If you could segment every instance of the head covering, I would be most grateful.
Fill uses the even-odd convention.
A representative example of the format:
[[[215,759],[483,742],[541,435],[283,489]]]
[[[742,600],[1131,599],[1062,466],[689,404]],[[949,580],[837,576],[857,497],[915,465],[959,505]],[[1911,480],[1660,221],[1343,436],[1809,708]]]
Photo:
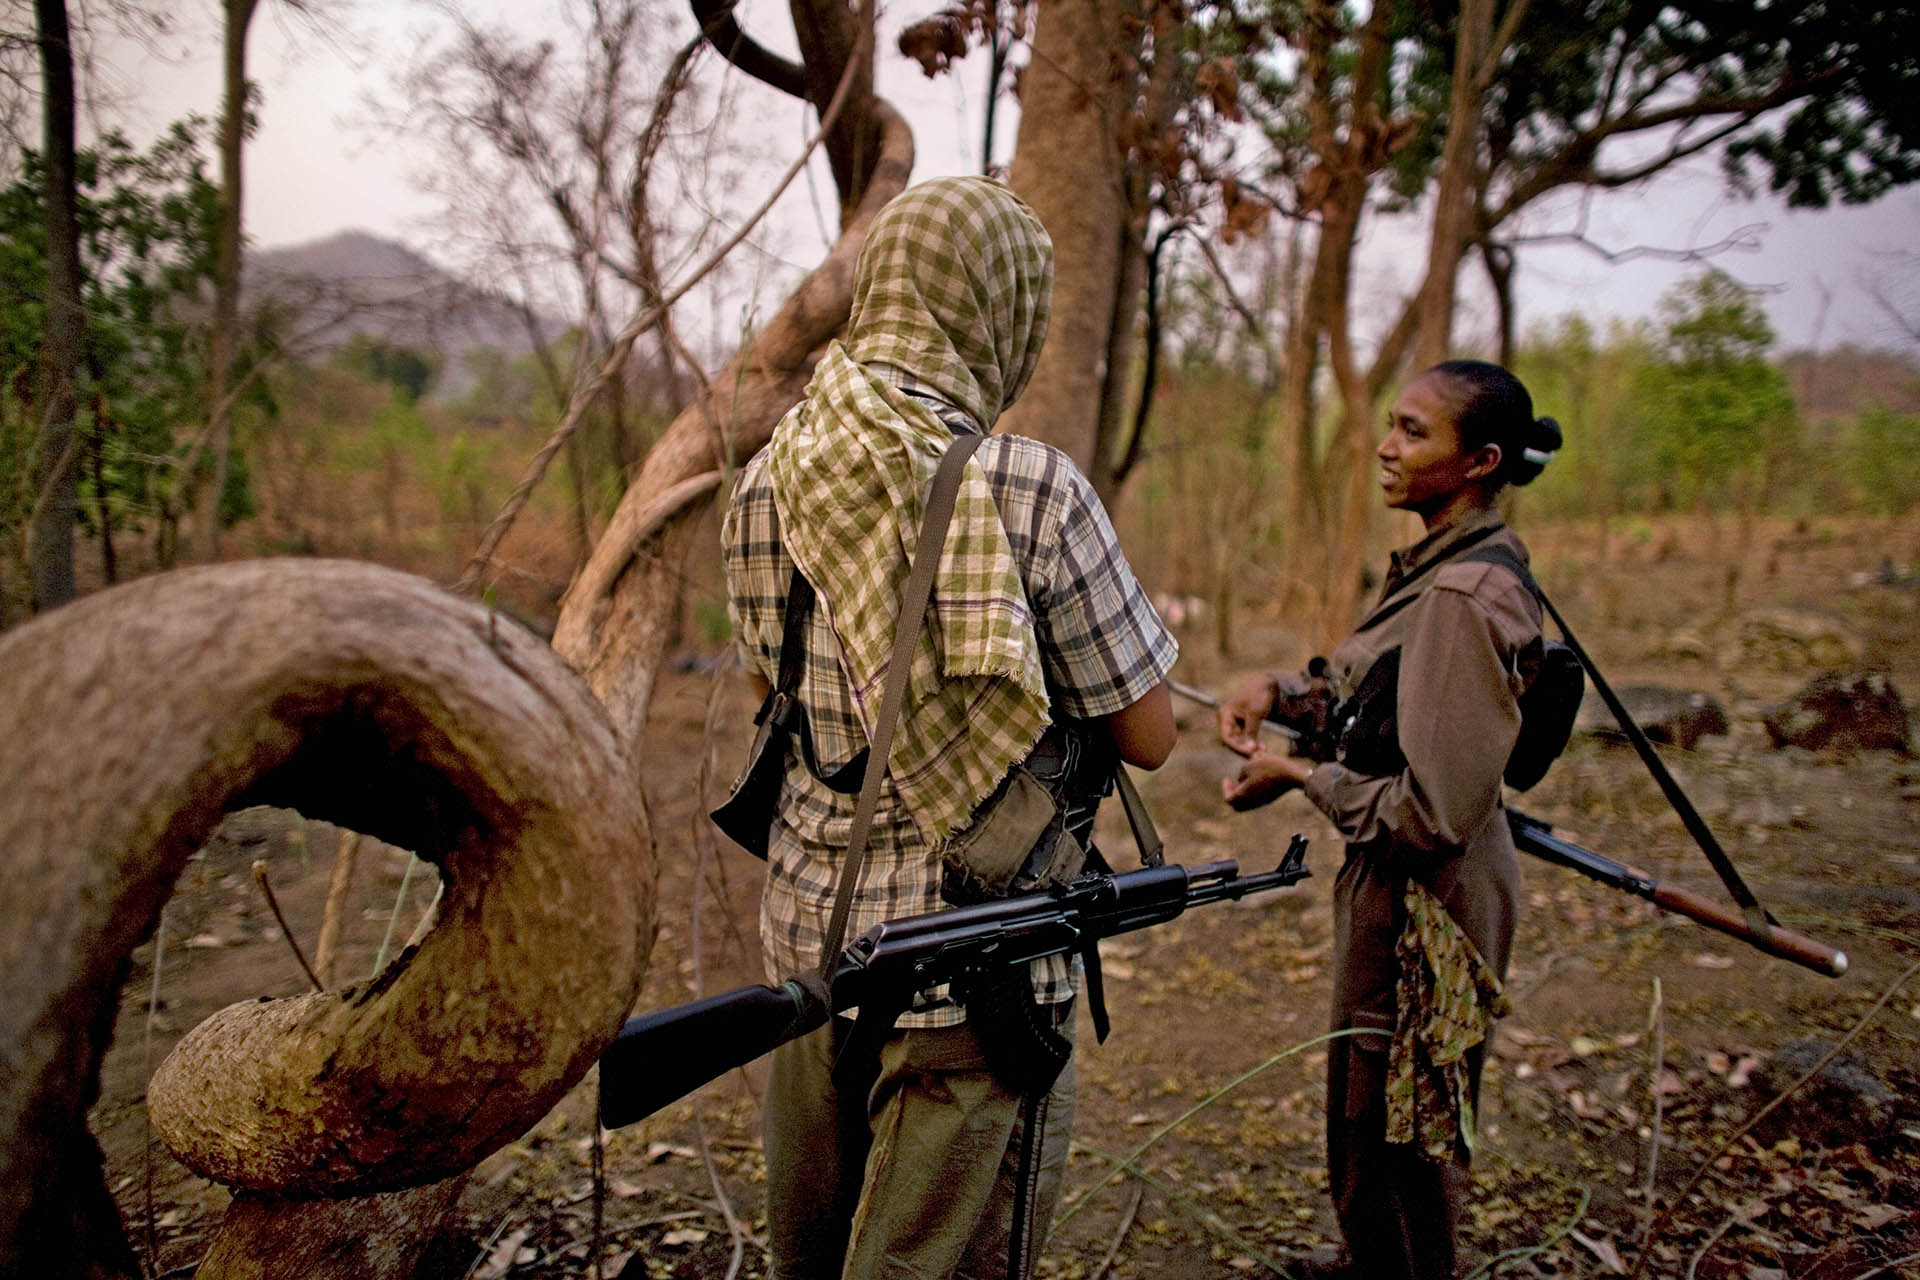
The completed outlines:
[[[986,431],[1030,379],[1049,322],[1052,245],[1036,214],[1009,189],[983,178],[941,178],[911,187],[878,214],[859,260],[847,336],[829,346],[802,400],[779,424],[768,447],[768,466],[784,545],[826,609],[864,728],[873,737],[898,604],[934,471],[953,435],[932,410],[871,367],[888,365],[957,406]],[[960,826],[1046,729],[1048,705],[1037,637],[1018,567],[980,463],[969,460],[959,490],[888,766],[894,787],[924,837],[936,844]]]

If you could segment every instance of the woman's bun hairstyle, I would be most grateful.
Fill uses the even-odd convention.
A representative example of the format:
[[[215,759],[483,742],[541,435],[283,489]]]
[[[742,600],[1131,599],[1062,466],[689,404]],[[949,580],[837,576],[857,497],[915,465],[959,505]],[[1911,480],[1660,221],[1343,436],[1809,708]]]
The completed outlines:
[[[1444,375],[1454,386],[1458,404],[1455,423],[1463,449],[1472,450],[1491,444],[1500,447],[1502,462],[1493,478],[1495,486],[1528,484],[1541,473],[1563,443],[1563,432],[1554,418],[1534,416],[1531,398],[1523,384],[1503,366],[1479,360],[1450,360],[1437,365],[1426,372]]]
[[[1516,457],[1513,451],[1503,447],[1503,462],[1500,473],[1503,482],[1523,487],[1539,476],[1563,443],[1563,433],[1557,421],[1550,417],[1543,416],[1533,419]]]

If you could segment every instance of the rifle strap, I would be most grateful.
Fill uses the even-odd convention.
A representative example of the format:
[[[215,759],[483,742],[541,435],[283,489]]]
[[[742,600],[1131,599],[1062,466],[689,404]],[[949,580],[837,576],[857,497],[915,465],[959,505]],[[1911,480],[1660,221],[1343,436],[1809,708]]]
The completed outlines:
[[[1114,771],[1116,787],[1139,852],[1141,865],[1150,868],[1162,866],[1164,862],[1163,843],[1149,813],[1124,764],[1115,762]]]
[[[1558,627],[1567,644],[1591,678],[1596,689],[1687,830],[1709,860],[1752,929],[1763,934],[1777,924],[1771,913],[1761,906],[1710,829],[1582,645],[1576,639],[1566,621],[1530,574],[1520,575]]]
[[[829,983],[842,947],[851,906],[867,850],[867,843],[907,682],[912,655],[922,624],[965,464],[985,437],[970,434],[957,437],[942,456],[934,477],[909,574],[901,594],[895,635],[873,738],[851,826],[848,846],[822,951],[820,974]]]
[[[1026,1280],[1032,1267],[1035,1239],[1042,1227],[1036,1220],[1040,1146],[1049,1108],[1050,1093],[1042,1090],[1022,1096],[1019,1120],[1021,1132],[1019,1161],[1015,1180],[1009,1239],[1007,1280]]]

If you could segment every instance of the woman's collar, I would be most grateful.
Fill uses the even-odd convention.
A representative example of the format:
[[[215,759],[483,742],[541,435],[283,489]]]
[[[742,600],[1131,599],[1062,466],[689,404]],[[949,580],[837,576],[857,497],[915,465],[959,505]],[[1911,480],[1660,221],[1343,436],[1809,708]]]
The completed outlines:
[[[1460,518],[1430,532],[1418,541],[1392,553],[1390,559],[1389,583],[1398,581],[1424,564],[1443,557],[1460,540],[1490,526],[1501,523],[1502,518],[1497,506],[1489,505],[1472,509]]]

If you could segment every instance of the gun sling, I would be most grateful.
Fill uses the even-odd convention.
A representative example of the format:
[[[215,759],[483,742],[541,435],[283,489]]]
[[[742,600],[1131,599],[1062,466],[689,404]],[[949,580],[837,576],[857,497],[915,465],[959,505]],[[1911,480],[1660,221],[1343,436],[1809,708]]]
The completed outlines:
[[[1567,648],[1590,677],[1595,688],[1694,841],[1698,845],[1755,932],[1764,933],[1778,922],[1759,902],[1696,809],[1568,625],[1519,556],[1509,546],[1497,545],[1469,550],[1502,527],[1495,524],[1462,538],[1447,554],[1423,564],[1402,580],[1360,624],[1366,628],[1412,604],[1423,593],[1406,589],[1411,582],[1444,563],[1474,561],[1502,565],[1517,576],[1556,624]]]

